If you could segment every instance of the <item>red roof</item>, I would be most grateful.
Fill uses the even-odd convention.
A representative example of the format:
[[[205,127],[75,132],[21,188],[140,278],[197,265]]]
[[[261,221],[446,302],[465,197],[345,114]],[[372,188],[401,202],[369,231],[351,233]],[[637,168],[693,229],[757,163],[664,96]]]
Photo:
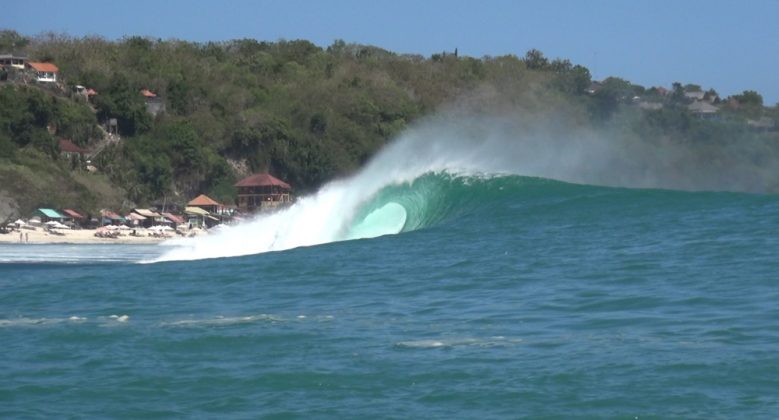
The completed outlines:
[[[289,190],[291,189],[290,185],[276,178],[269,174],[265,173],[251,175],[235,184],[236,187],[243,187],[266,186],[278,186]]]
[[[64,139],[59,139],[59,148],[61,152],[75,153],[84,154],[88,153],[89,151],[80,147],[76,145],[70,140]]]
[[[149,98],[153,98],[157,96],[156,94],[147,89],[144,89],[140,91],[141,95],[146,97]]]
[[[139,214],[131,212],[124,217],[127,219],[128,219],[132,221],[142,221],[147,219],[147,218]]]
[[[81,219],[85,218],[84,216],[74,210],[70,209],[63,209],[63,212],[69,216],[76,219]]]
[[[58,72],[59,70],[57,66],[51,63],[32,62],[28,62],[28,65],[35,70],[39,72]]]
[[[179,224],[183,224],[185,223],[184,219],[179,216],[171,214],[172,213],[162,213],[163,216],[169,220],[175,223]]]
[[[101,215],[106,218],[119,220],[124,218],[119,215],[109,210],[101,210]]]
[[[187,205],[190,206],[219,206],[222,205],[209,197],[203,194],[202,194],[197,197],[189,202]]]

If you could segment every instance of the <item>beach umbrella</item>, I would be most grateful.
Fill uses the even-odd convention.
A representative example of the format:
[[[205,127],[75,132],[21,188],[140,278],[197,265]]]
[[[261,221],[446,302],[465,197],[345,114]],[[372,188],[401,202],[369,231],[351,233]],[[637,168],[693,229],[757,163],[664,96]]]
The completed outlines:
[[[27,224],[24,220],[20,219],[18,219],[13,223],[20,227],[25,225]]]

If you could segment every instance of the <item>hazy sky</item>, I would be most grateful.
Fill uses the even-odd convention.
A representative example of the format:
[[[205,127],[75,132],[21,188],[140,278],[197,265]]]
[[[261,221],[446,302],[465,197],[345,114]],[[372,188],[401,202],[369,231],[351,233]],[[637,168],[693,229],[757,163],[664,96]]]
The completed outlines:
[[[239,38],[255,38],[260,40],[305,39],[325,47],[337,39],[378,46],[398,53],[417,53],[425,55],[458,48],[460,54],[475,57],[511,54],[521,56],[531,48],[539,49],[551,58],[565,58],[589,68],[596,79],[618,76],[648,87],[655,85],[670,86],[672,82],[693,83],[716,89],[722,97],[749,89],[759,91],[769,106],[779,102],[779,0],[726,1],[722,0],[593,0],[544,1],[502,0],[469,1],[461,0],[403,0],[381,1],[334,0],[324,1],[281,0],[277,1],[119,0],[4,1],[0,15],[0,28],[13,29],[25,35],[35,35],[46,31],[63,32],[73,36],[97,35],[114,40],[130,34],[198,41],[215,41]]]

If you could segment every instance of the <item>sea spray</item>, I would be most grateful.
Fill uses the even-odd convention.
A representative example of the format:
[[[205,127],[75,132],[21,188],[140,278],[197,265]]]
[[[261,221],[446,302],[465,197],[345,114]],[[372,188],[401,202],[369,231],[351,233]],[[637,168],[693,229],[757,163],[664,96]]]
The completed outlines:
[[[360,229],[352,230],[352,226],[361,224],[362,220],[354,220],[357,215],[368,216],[360,210],[384,188],[410,183],[426,174],[444,173],[456,176],[491,176],[501,174],[517,174],[568,180],[580,179],[595,159],[586,153],[601,153],[600,148],[582,146],[580,140],[566,138],[567,148],[550,139],[561,139],[560,124],[537,121],[520,126],[516,120],[485,118],[460,119],[454,116],[440,116],[431,119],[410,130],[386,147],[360,171],[352,177],[334,181],[324,186],[315,194],[298,199],[291,207],[269,214],[262,214],[236,228],[203,237],[171,242],[173,248],[154,261],[189,260],[246,255],[313,245],[348,239],[357,239],[401,232],[403,226],[396,224],[384,231]]]
[[[579,127],[565,119],[543,118],[473,118],[452,114],[431,118],[409,130],[386,147],[355,175],[328,183],[313,195],[299,198],[291,207],[269,214],[261,214],[237,227],[204,237],[171,242],[172,248],[155,261],[186,260],[246,255],[345,240],[379,236],[409,230],[408,222],[400,223],[405,218],[397,208],[391,223],[384,219],[380,226],[366,228],[365,218],[372,213],[364,208],[385,188],[410,184],[427,174],[447,174],[457,177],[518,175],[597,185],[649,188],[747,190],[753,177],[749,165],[734,165],[732,172],[717,167],[697,166],[693,151],[678,145],[643,142],[631,137],[616,137],[607,131],[597,132]]]

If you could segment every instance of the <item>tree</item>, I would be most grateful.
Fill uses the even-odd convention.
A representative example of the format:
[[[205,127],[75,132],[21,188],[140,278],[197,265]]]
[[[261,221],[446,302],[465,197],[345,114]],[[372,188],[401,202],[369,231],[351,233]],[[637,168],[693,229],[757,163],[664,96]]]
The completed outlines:
[[[684,91],[687,92],[698,92],[702,91],[702,89],[700,85],[694,84],[686,84],[684,87]]]
[[[719,96],[717,92],[713,89],[710,89],[704,93],[704,100],[705,100],[718,103],[719,101]]]
[[[739,95],[733,95],[740,105],[748,106],[761,107],[763,106],[763,98],[760,94],[755,91],[751,90],[745,90]]]
[[[0,51],[7,52],[13,52],[17,53],[23,51],[29,45],[30,41],[29,39],[19,34],[15,31],[11,30],[0,30]]]
[[[536,49],[532,49],[527,52],[523,61],[525,62],[528,69],[535,70],[543,70],[547,68],[549,64],[549,62],[542,52]]]
[[[672,91],[670,97],[672,103],[681,104],[686,102],[685,92],[684,88],[681,83],[675,81],[672,85]]]

